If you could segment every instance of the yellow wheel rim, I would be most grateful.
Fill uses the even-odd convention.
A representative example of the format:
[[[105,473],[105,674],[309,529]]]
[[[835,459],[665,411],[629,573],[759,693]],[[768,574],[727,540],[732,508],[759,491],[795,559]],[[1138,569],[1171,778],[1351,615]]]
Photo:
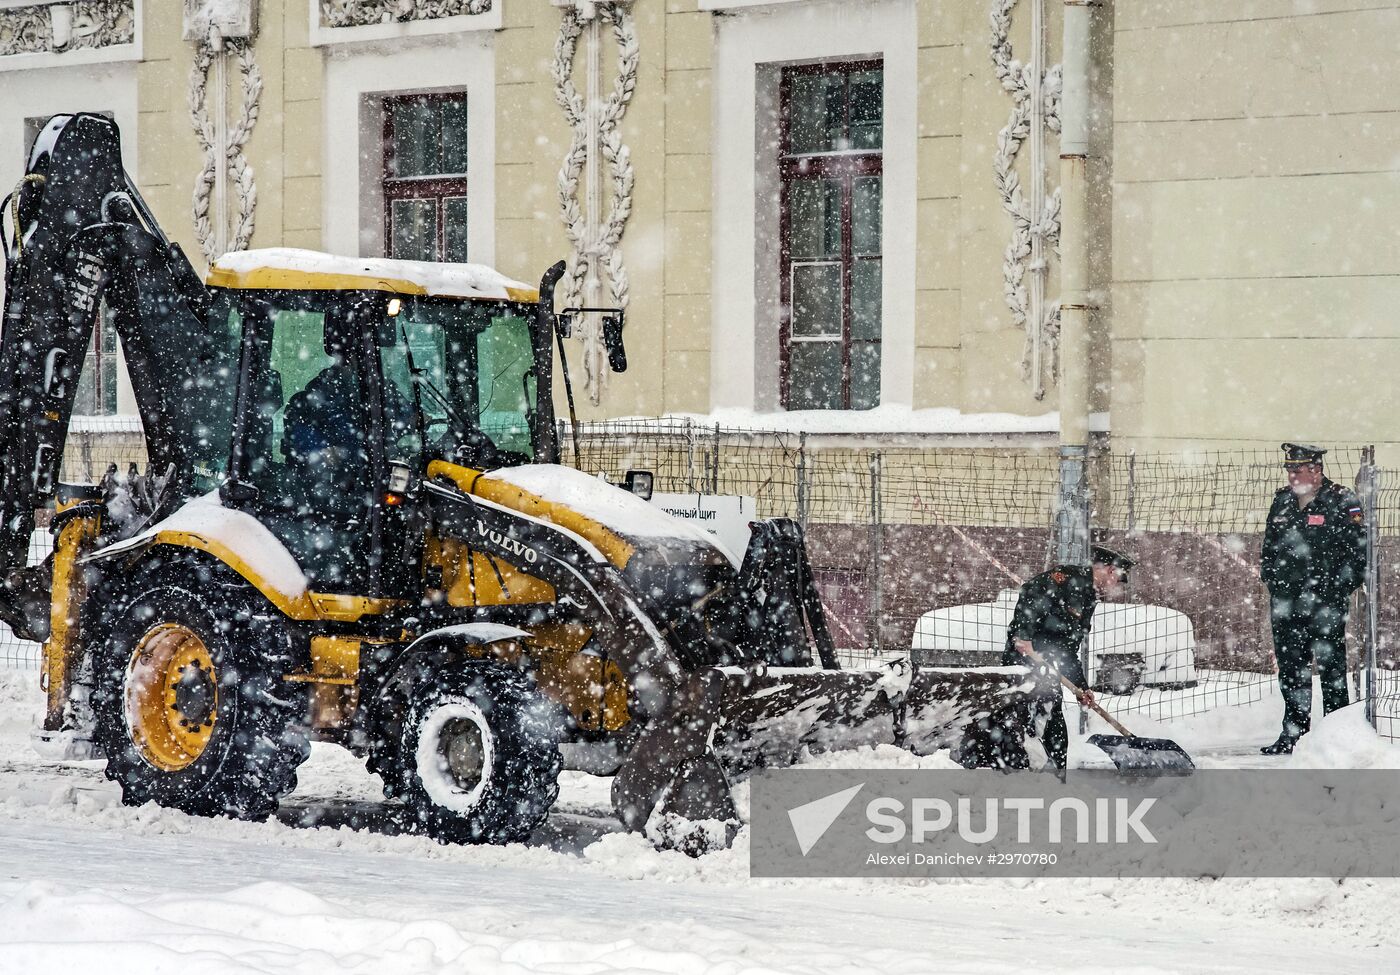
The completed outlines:
[[[217,722],[218,683],[211,657],[202,639],[190,629],[180,623],[164,622],[151,627],[138,642],[129,664],[125,686],[125,713],[130,739],[144,759],[155,768],[169,772],[179,771],[194,763],[207,747]]]

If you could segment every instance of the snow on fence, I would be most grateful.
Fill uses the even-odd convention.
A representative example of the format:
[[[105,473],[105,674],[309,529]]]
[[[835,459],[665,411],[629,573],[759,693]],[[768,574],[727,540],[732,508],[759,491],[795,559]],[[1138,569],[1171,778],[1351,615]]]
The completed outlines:
[[[113,464],[124,473],[133,462],[144,468],[147,461],[143,435],[138,418],[126,416],[74,416],[64,448],[61,479],[68,482],[92,484],[97,482]]]

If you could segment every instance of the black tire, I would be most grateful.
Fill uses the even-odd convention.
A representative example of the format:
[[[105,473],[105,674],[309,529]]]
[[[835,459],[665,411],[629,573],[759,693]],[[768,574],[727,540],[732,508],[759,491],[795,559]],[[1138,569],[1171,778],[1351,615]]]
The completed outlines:
[[[103,617],[83,624],[92,654],[94,680],[92,697],[97,739],[107,757],[106,775],[121,785],[124,804],[139,805],[149,801],[195,814],[262,820],[276,810],[280,798],[296,788],[296,768],[309,756],[303,685],[282,681],[294,662],[290,637],[281,616],[256,590],[226,567],[184,558],[138,567],[134,576],[103,587],[89,606]],[[208,670],[196,660],[179,669],[179,684],[171,684],[175,703],[162,709],[154,696],[160,674],[171,675],[173,663],[162,668],[163,646],[183,639],[179,646],[194,647],[191,636],[203,646]],[[174,761],[168,757],[185,733],[205,735],[202,749],[190,748]],[[168,713],[163,726],[157,712]]]
[[[515,668],[493,663],[469,662],[456,672],[438,672],[413,686],[405,708],[391,768],[383,769],[386,795],[404,801],[409,827],[446,842],[502,844],[524,840],[546,817],[558,794],[558,778],[562,763],[559,742],[564,728],[559,708],[539,691],[531,677]]]

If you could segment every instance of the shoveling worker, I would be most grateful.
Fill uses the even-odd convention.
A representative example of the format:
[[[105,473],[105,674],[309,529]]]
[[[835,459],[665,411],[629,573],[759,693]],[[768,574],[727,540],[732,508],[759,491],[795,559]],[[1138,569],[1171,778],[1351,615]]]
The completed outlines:
[[[1323,475],[1323,448],[1305,444],[1283,443],[1284,462],[1289,484],[1277,491],[1267,518],[1261,556],[1261,577],[1270,594],[1270,616],[1284,710],[1283,727],[1278,740],[1260,750],[1265,754],[1288,754],[1309,729],[1312,698],[1311,666],[1315,659],[1320,676],[1325,714],[1347,705],[1345,627],[1350,597],[1363,581],[1366,564],[1364,517],[1360,502],[1354,493]]]
[[[1056,768],[1063,770],[1067,764],[1068,734],[1063,712],[1060,675],[1082,689],[1079,702],[1086,707],[1094,702],[1079,658],[1098,600],[1118,596],[1135,561],[1126,555],[1101,546],[1092,547],[1090,566],[1058,565],[1030,579],[1022,587],[1007,635],[1003,664],[1026,664],[1028,652],[1033,649],[1043,657],[1046,665],[1031,664],[1037,679],[1037,691],[1022,709],[1021,720],[1027,733],[1038,738]]]

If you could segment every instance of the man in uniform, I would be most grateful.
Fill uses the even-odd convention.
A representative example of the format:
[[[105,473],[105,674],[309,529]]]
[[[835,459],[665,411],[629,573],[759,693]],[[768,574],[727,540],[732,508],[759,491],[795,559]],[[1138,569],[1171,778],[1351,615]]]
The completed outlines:
[[[1080,688],[1079,702],[1086,706],[1093,703],[1079,656],[1098,600],[1119,595],[1135,560],[1102,546],[1093,546],[1090,566],[1059,565],[1027,581],[1022,587],[1008,632],[1003,664],[1028,664],[1037,678],[1037,690],[1031,703],[1023,709],[1022,721],[1027,732],[1036,734],[1056,768],[1064,770],[1067,763],[1068,733],[1062,707],[1061,675]],[[1032,663],[1026,656],[1032,648],[1045,659],[1045,666]]]
[[[1312,695],[1311,668],[1316,659],[1321,681],[1325,714],[1347,705],[1345,627],[1350,596],[1362,583],[1366,565],[1364,515],[1355,493],[1323,476],[1324,449],[1305,444],[1283,443],[1288,484],[1276,493],[1267,518],[1261,557],[1261,578],[1270,593],[1271,623],[1284,710],[1283,727],[1278,740],[1260,750],[1270,755],[1291,753],[1298,739],[1309,730]]]

